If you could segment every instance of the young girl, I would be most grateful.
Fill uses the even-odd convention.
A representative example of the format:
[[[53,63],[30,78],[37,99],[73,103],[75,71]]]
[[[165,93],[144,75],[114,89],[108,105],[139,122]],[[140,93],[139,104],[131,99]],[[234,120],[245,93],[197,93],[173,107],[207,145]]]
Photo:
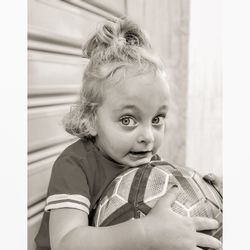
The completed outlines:
[[[47,203],[40,230],[36,238],[38,249],[47,249],[60,250],[67,249],[92,250],[96,249],[107,250],[132,249],[137,250],[146,249],[193,250],[202,249],[199,247],[219,248],[221,243],[216,239],[199,231],[217,228],[218,222],[212,219],[198,217],[194,218],[184,217],[175,213],[171,209],[171,204],[176,198],[176,191],[175,187],[158,202],[148,215],[143,218],[125,222],[114,226],[98,228],[91,226],[94,209],[105,188],[116,176],[130,167],[136,167],[150,162],[153,157],[157,157],[156,153],[162,142],[166,129],[165,125],[169,103],[169,91],[163,66],[159,58],[154,53],[147,38],[137,25],[125,19],[114,21],[110,21],[103,25],[84,46],[84,55],[90,59],[83,78],[83,85],[79,101],[65,118],[65,125],[66,131],[81,138],[63,152],[56,161],[53,167],[48,193]]]

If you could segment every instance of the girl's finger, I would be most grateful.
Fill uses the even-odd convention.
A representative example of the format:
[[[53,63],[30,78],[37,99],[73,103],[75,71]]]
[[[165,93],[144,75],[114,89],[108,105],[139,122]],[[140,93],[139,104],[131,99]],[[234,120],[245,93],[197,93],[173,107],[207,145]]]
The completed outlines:
[[[214,219],[203,217],[193,217],[192,220],[195,226],[196,231],[209,230],[217,229],[219,225],[218,221]]]
[[[164,196],[163,195],[159,201],[160,202],[164,202],[166,207],[167,206],[170,207],[177,198],[177,197],[179,190],[178,186],[177,185],[173,185],[167,192]]]
[[[218,249],[222,247],[222,242],[217,239],[209,235],[202,233],[197,232],[196,241],[197,244],[196,245],[200,247],[212,248],[213,249]]]
[[[212,173],[210,173],[208,174],[204,176],[203,175],[203,179],[209,182],[212,182],[213,184],[217,184],[218,181],[216,176]]]

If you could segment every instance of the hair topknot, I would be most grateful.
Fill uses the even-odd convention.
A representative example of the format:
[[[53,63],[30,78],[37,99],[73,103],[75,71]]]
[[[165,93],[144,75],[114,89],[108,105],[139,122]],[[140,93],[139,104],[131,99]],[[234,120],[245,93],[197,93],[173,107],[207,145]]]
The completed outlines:
[[[83,56],[91,59],[93,57],[97,54],[102,54],[102,58],[108,60],[109,56],[114,60],[116,56],[119,62],[119,55],[125,56],[123,55],[132,56],[128,54],[133,53],[133,49],[136,47],[151,48],[150,42],[146,36],[137,24],[125,18],[121,19],[116,19],[112,21],[108,21],[103,24],[98,28],[96,32],[87,42],[83,47]],[[129,52],[129,48],[131,48],[130,53]]]

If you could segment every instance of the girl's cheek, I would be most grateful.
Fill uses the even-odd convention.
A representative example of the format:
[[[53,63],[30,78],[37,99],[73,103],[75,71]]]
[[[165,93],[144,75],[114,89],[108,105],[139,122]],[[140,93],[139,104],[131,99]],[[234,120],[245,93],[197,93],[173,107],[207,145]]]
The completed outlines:
[[[155,143],[158,148],[160,147],[164,140],[165,132],[163,129],[160,133],[157,133],[156,138],[156,139]]]

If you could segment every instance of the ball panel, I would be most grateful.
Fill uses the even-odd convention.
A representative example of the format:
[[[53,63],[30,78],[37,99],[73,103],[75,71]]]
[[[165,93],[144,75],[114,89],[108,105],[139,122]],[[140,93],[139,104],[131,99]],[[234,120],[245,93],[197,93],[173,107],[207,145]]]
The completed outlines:
[[[113,193],[115,193],[116,188],[117,190],[117,183],[122,179],[122,175],[121,177],[118,177],[113,180],[110,184],[106,190],[106,196],[109,197],[113,195]]]
[[[222,197],[219,193],[219,191],[212,186],[207,183],[207,186],[211,193],[210,197],[209,198],[207,194],[207,198],[210,200],[211,200],[212,203],[219,208],[222,208]],[[213,199],[210,198],[213,197]],[[217,191],[214,191],[215,190]]]
[[[219,239],[221,239],[223,234],[223,215],[221,211],[219,214],[215,216],[215,219],[220,223],[220,227],[219,225],[218,229],[214,230],[212,233],[213,236]]]
[[[219,229],[213,230],[215,231],[210,231],[210,235],[211,235],[216,238],[221,240],[223,233],[223,229],[221,224],[218,228]]]
[[[127,186],[126,185],[130,183],[131,185],[132,183],[134,178],[137,171],[137,169],[133,169],[129,171],[122,175],[119,181],[121,182],[119,183],[117,183],[116,192],[117,194],[125,200],[127,201],[129,198],[130,188]],[[111,195],[106,195],[109,196]]]
[[[181,171],[175,170],[172,174],[174,175],[178,182],[181,187],[183,197],[180,197],[180,202],[182,199],[184,203],[185,201],[186,206],[190,206],[189,207],[193,205],[199,200],[203,197],[203,195],[198,187],[192,182],[192,178],[190,176],[186,177],[183,176]],[[178,199],[179,201],[179,196]]]
[[[177,201],[182,204],[183,204],[183,205],[187,210],[189,209],[197,203],[198,199],[197,197],[196,201],[193,197],[190,198],[189,194],[183,190],[183,188],[181,187],[177,197]]]
[[[114,194],[110,200],[107,196],[106,198],[100,206],[97,211],[98,215],[98,224],[103,224],[101,223],[118,209],[123,206],[127,204],[127,202],[123,200],[119,197],[115,195]]]
[[[118,209],[113,213],[109,216],[107,218],[106,216],[104,220],[100,220],[96,225],[101,226],[109,226],[118,224],[135,218],[139,216],[136,215],[136,210],[129,204],[127,203]]]
[[[175,201],[171,206],[172,210],[177,213],[184,216],[189,216],[188,210],[186,208],[183,204],[177,201]]]
[[[147,202],[151,202],[150,201],[160,197],[166,192],[168,184],[169,174],[163,171],[162,171],[156,167],[154,168],[153,168],[148,178],[146,187],[143,200],[147,203]]]
[[[195,174],[193,178],[194,182],[196,182],[198,187],[200,188],[201,192],[203,192],[205,197],[209,200],[215,204],[219,204],[219,207],[222,207],[222,198],[219,194],[214,188],[211,184],[207,183],[203,178],[201,178],[199,174]]]
[[[202,200],[198,202],[190,209],[189,215],[190,213],[190,217],[199,216],[204,217],[208,217],[213,218],[212,209],[214,208],[212,208],[210,203],[205,200]]]
[[[189,178],[193,178],[194,174],[195,174],[194,170],[187,168],[179,167],[174,168],[171,172],[174,176],[179,177],[184,177],[188,179]]]

